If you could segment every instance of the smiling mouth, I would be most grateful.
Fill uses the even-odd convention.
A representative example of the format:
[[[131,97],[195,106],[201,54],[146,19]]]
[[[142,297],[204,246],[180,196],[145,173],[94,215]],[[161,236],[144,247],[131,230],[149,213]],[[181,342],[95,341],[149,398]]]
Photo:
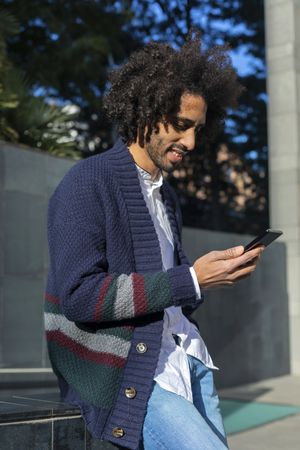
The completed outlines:
[[[172,154],[176,156],[179,160],[183,159],[183,154],[180,152],[175,151],[177,150],[172,150]]]
[[[182,160],[185,155],[185,152],[172,148],[168,150],[170,157],[171,161],[174,162],[178,162]]]

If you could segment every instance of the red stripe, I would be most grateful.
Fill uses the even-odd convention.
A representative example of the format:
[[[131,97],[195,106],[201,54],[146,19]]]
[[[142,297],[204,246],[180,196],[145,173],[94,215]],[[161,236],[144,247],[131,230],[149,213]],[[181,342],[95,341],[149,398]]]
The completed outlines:
[[[89,349],[70,338],[60,331],[56,330],[54,331],[47,331],[46,333],[48,341],[53,341],[62,346],[81,358],[87,360],[99,363],[118,368],[123,368],[127,359],[109,353],[103,352],[97,352]]]
[[[112,278],[113,278],[112,275],[110,275],[106,277],[100,290],[100,292],[97,303],[96,304],[94,315],[94,320],[96,321],[100,320],[101,314],[101,309],[104,303],[106,294],[107,294]]]
[[[45,298],[46,300],[51,302],[52,303],[59,305],[59,303],[60,303],[58,298],[51,295],[47,293],[45,293]]]
[[[135,311],[135,315],[139,315],[147,312],[148,305],[147,300],[145,289],[144,278],[142,275],[135,273],[132,274],[133,294],[133,298]]]

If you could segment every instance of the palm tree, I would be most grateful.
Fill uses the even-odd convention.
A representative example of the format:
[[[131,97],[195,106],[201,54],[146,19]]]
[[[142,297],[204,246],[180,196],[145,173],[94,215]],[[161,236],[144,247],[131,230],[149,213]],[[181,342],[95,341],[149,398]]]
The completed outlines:
[[[80,154],[76,148],[75,135],[72,127],[78,112],[70,112],[70,108],[65,107],[63,108],[56,105],[47,103],[47,101],[41,97],[35,97],[30,91],[26,78],[8,59],[6,49],[6,39],[10,36],[18,32],[18,25],[14,17],[3,9],[0,9],[0,139],[14,142],[18,142],[50,152],[59,156],[70,156],[78,160]]]

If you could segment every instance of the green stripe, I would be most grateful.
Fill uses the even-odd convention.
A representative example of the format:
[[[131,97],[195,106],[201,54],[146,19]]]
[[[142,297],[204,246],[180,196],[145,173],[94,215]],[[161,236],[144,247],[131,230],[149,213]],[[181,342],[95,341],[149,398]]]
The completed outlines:
[[[110,328],[107,328],[103,329],[99,328],[96,332],[96,334],[106,335],[108,336],[112,336],[116,337],[121,338],[129,342],[130,341],[131,341],[133,333],[134,330],[129,330],[124,327],[114,327]]]
[[[60,373],[67,382],[70,385],[77,391],[82,399],[98,407],[107,409],[111,407],[117,390],[123,369],[115,368],[108,366],[100,365],[91,361],[81,359],[68,350],[59,346],[54,341],[49,344],[49,354],[55,373]]]
[[[60,305],[52,303],[48,301],[45,301],[45,304],[44,311],[47,313],[61,314],[61,310]]]
[[[172,306],[171,295],[171,288],[168,275],[162,272],[155,274],[149,275],[145,275],[144,279],[145,289],[148,305],[148,312],[155,312],[162,309],[167,307]],[[159,289],[156,289],[158,285]]]

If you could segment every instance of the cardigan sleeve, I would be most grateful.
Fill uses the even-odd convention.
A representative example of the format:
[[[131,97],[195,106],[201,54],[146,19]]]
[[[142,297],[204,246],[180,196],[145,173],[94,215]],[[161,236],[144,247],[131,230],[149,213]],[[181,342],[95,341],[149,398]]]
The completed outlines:
[[[86,175],[82,181],[81,172],[78,168],[73,168],[65,178],[50,200],[48,219],[48,235],[50,263],[46,297],[51,298],[56,298],[64,315],[71,321],[78,322],[95,322],[124,320],[161,311],[170,306],[196,306],[201,303],[201,299],[197,299],[193,280],[188,263],[167,270],[148,274],[135,273],[110,273],[106,254],[106,239],[105,220],[99,212],[98,206],[101,201],[101,196],[94,185],[88,183]]]
[[[53,281],[48,284],[48,291],[45,296],[57,296],[62,311],[68,320],[82,322],[94,322],[111,321],[128,319],[161,311],[170,306],[200,305],[201,300],[197,300],[193,281],[188,264],[177,266],[166,271],[148,274],[142,274],[134,272],[129,274],[115,273],[108,273],[105,252],[105,243],[96,236],[77,225],[67,222],[65,223],[57,223],[48,229],[50,256],[50,274],[49,279]],[[55,292],[51,292],[51,284],[56,286]]]

